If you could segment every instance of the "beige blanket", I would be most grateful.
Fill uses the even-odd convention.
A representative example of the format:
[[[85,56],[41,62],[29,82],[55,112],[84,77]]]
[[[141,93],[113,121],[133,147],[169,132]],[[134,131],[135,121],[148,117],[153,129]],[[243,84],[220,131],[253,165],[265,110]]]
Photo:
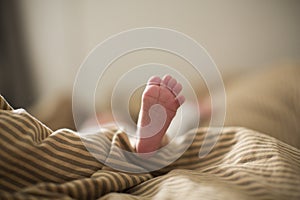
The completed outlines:
[[[13,110],[1,96],[0,105],[0,143],[1,147],[0,158],[0,199],[151,199],[265,199],[300,199],[300,150],[295,148],[267,135],[244,128],[234,127],[224,128],[218,141],[211,152],[203,158],[199,158],[198,153],[206,133],[206,128],[198,129],[191,145],[179,159],[164,168],[148,173],[129,173],[118,171],[99,162],[99,158],[105,160],[109,158],[111,163],[118,165],[128,165],[133,167],[148,168],[141,163],[139,167],[131,163],[120,162],[120,155],[113,147],[117,146],[130,152],[134,151],[129,142],[126,134],[120,131],[112,129],[107,130],[100,134],[95,134],[94,140],[89,140],[90,144],[100,151],[94,151],[92,155],[86,148],[78,134],[68,129],[63,129],[53,132],[39,121],[22,109]],[[187,133],[187,137],[193,136]],[[163,159],[155,161],[159,163]]]

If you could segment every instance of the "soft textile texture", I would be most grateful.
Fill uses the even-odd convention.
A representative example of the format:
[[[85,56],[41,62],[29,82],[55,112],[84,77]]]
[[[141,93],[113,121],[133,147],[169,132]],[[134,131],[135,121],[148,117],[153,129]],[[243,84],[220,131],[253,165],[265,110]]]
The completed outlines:
[[[205,158],[199,158],[198,153],[206,133],[206,128],[198,129],[191,145],[181,157],[170,165],[154,172],[150,173],[139,174],[120,172],[102,164],[88,151],[77,133],[67,129],[63,129],[53,132],[23,109],[13,110],[1,96],[0,107],[0,143],[1,147],[0,158],[0,199],[120,199],[201,199],[300,199],[300,150],[286,144],[269,136],[248,129],[235,127],[224,128],[218,141],[211,152]],[[110,158],[110,162],[120,164],[114,145],[121,147],[128,151],[134,151],[127,138],[126,134],[114,129],[104,131],[103,137],[95,136],[94,140],[88,141],[91,146],[102,150],[93,152],[96,157],[104,159]]]
[[[232,82],[232,85],[227,87],[226,93],[227,97],[227,104],[226,108],[227,112],[225,124],[227,126],[241,126],[253,129],[264,133],[274,137],[299,149],[300,147],[300,66],[281,66],[268,69],[261,69],[259,74],[248,76]]]

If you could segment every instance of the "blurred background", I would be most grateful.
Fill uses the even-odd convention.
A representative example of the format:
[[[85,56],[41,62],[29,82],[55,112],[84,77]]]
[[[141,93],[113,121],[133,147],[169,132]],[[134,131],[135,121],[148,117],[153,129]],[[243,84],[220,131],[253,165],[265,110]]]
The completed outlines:
[[[177,0],[152,1],[130,0],[96,0],[28,0],[24,1],[12,0],[0,0],[1,4],[0,13],[0,93],[15,107],[22,107],[29,108],[52,103],[59,99],[68,105],[76,73],[83,61],[91,50],[98,44],[112,35],[132,28],[152,26],[174,29],[193,38],[207,50],[215,62],[224,77],[234,74],[247,74],[265,67],[284,62],[297,63],[300,59],[300,22],[300,1],[294,0],[254,0],[250,1],[238,0],[212,0],[208,1],[194,0],[183,1]],[[132,67],[149,62],[156,62],[166,64],[184,72],[196,86],[200,85],[197,76],[190,70],[186,70],[190,65],[183,60],[171,54],[148,50],[134,53],[123,57],[113,63],[111,74],[103,81],[109,83],[106,91],[102,91],[102,95],[108,92],[123,72]],[[109,102],[99,102],[99,103],[107,106]]]

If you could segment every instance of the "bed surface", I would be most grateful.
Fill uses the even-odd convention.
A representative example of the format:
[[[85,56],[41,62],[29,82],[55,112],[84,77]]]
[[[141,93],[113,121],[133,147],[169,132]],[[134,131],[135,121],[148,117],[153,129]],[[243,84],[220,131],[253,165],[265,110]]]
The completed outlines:
[[[203,158],[199,158],[198,153],[207,131],[206,127],[198,129],[192,143],[180,158],[164,168],[148,173],[128,173],[116,170],[100,162],[88,151],[81,138],[74,131],[67,129],[61,129],[54,132],[24,110],[20,109],[15,110],[10,107],[2,96],[0,102],[0,141],[1,147],[0,158],[0,199],[129,199],[255,199],[300,199],[300,150],[265,134],[239,127],[228,127],[224,128],[217,143],[209,154]],[[119,162],[123,155],[113,147],[119,147],[130,152],[134,152],[125,133],[114,129],[108,129],[101,134],[95,134],[94,140],[89,141],[91,145],[102,150],[95,153],[104,160],[110,158],[109,162],[121,165],[128,165],[131,161],[129,157],[127,162]],[[137,167],[133,163],[132,167],[148,168],[142,164]],[[186,138],[192,135],[187,133]]]

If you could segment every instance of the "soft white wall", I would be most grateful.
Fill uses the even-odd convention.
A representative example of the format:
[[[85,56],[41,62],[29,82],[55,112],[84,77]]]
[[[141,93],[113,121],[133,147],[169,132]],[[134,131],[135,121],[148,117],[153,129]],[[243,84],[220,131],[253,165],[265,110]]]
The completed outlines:
[[[55,95],[58,91],[71,90],[76,72],[83,60],[91,49],[100,42],[112,35],[131,28],[150,26],[156,26],[174,29],[189,35],[205,47],[213,58],[222,73],[238,69],[245,70],[284,60],[300,61],[300,28],[299,24],[300,14],[300,1],[280,0],[254,0],[250,1],[236,0],[223,1],[175,0],[155,0],[151,1],[131,0],[114,0],[87,0],[83,1],[65,0],[28,0],[22,2],[24,21],[29,50],[40,97],[51,96]],[[153,61],[178,66],[185,68],[186,63],[176,57],[168,55],[161,55],[156,52],[146,52],[122,58],[115,65],[128,67]],[[120,74],[114,71],[109,80],[115,81]]]

